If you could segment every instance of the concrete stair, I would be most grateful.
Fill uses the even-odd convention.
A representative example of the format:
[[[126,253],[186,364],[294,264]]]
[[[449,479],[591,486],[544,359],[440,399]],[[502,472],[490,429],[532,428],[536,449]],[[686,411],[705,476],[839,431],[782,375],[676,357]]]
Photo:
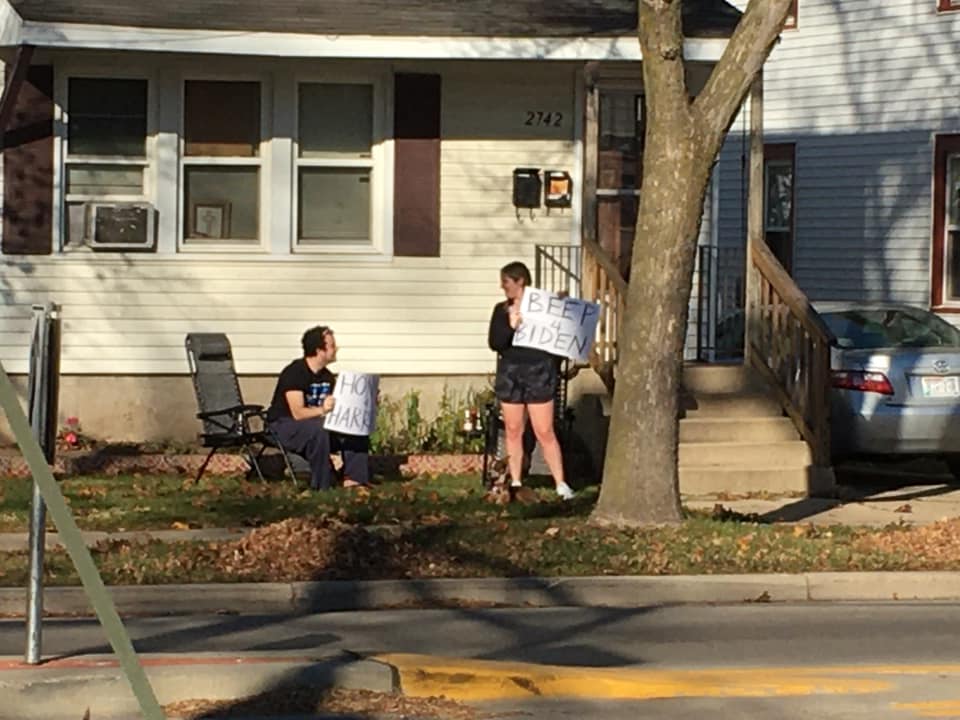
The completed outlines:
[[[784,417],[779,404],[769,391],[743,365],[690,365],[685,368],[682,384],[679,457],[680,491],[685,496],[713,495],[719,493],[796,493],[809,494],[818,486],[821,469],[813,467],[810,448],[800,437],[789,418]]]

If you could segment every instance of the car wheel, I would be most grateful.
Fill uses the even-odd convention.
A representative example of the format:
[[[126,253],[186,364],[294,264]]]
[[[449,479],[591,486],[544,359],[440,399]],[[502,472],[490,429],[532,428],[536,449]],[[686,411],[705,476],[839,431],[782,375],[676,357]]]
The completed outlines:
[[[955,480],[960,481],[960,456],[949,456],[944,459],[949,471]]]

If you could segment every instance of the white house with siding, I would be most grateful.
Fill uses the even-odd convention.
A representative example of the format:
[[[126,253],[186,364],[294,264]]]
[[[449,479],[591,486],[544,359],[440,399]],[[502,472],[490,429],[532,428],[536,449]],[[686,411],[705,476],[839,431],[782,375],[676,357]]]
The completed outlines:
[[[7,69],[2,241],[0,245],[0,361],[10,374],[27,372],[31,305],[48,301],[61,304],[63,321],[61,414],[78,416],[89,433],[119,439],[192,437],[198,427],[182,341],[189,331],[228,333],[248,402],[265,402],[278,369],[298,353],[302,330],[320,322],[335,328],[341,348],[339,367],[382,374],[386,390],[414,387],[434,392],[444,383],[482,383],[495,365],[485,339],[491,306],[500,298],[498,268],[512,259],[533,263],[536,245],[578,245],[584,228],[585,149],[599,146],[598,237],[609,250],[635,211],[641,94],[634,0],[471,0],[467,2],[356,0],[236,0],[230,4],[193,0],[148,3],[143,0],[0,0],[0,40]],[[721,0],[685,0],[684,24],[694,88],[720,56],[739,13]],[[513,202],[513,171],[519,167],[568,172],[573,182],[573,199],[567,208],[517,209]],[[588,63],[601,96],[598,136],[587,136],[584,115]],[[796,265],[805,269],[826,251],[812,248]],[[710,214],[704,226],[705,243],[717,233]]]
[[[897,301],[935,310],[950,321],[960,321],[960,246],[956,243],[960,220],[960,116],[954,75],[960,47],[960,3],[956,0],[888,0],[882,3],[829,0],[797,0],[791,21],[765,67],[763,124],[766,147],[766,224],[768,243],[810,299]],[[729,308],[742,277],[742,249],[746,182],[743,149],[749,118],[746,110],[733,125],[718,167],[719,245],[727,260],[714,287]]]

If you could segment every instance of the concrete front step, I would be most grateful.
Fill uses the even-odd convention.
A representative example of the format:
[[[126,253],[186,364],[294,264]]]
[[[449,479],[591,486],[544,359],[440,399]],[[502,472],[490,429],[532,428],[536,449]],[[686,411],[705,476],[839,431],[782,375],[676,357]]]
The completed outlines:
[[[713,470],[732,468],[750,469],[755,468],[793,468],[804,467],[812,462],[812,456],[808,445],[802,440],[782,442],[737,443],[728,442],[708,443],[684,443],[679,446],[679,467],[683,468],[692,467],[705,468]]]
[[[749,390],[759,390],[763,388],[762,384],[743,364],[686,364],[683,369],[682,380],[681,384],[686,391],[694,395],[700,394],[737,393]]]
[[[715,468],[707,467],[679,467],[679,483],[681,493],[685,496],[705,496],[723,493],[732,495],[754,493],[815,495],[831,487],[833,480],[829,470],[812,466],[804,467],[774,467],[745,469],[736,467]]]
[[[698,394],[694,396],[685,396],[681,398],[681,406],[684,418],[727,418],[734,417],[738,418],[781,417],[783,413],[779,403],[772,397],[766,394],[754,393],[725,393],[721,394]]]
[[[682,419],[679,424],[679,435],[680,443],[740,442],[778,442],[799,440],[799,435],[792,421],[787,417],[765,417],[728,419],[719,417],[698,417]]]

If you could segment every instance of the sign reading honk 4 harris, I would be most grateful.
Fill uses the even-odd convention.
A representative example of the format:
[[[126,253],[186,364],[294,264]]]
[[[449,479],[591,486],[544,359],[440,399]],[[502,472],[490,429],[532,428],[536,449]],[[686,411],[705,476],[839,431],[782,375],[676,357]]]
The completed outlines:
[[[324,419],[324,428],[329,431],[333,431],[348,435],[369,436],[375,428],[377,412],[377,400],[379,380],[378,376],[347,371],[343,371],[337,376],[332,395],[335,400],[334,408]]]
[[[587,360],[595,335],[601,307],[596,303],[574,298],[565,297],[529,286],[524,292],[520,308],[522,320],[514,335],[513,345],[538,349],[551,354],[583,361]]]

